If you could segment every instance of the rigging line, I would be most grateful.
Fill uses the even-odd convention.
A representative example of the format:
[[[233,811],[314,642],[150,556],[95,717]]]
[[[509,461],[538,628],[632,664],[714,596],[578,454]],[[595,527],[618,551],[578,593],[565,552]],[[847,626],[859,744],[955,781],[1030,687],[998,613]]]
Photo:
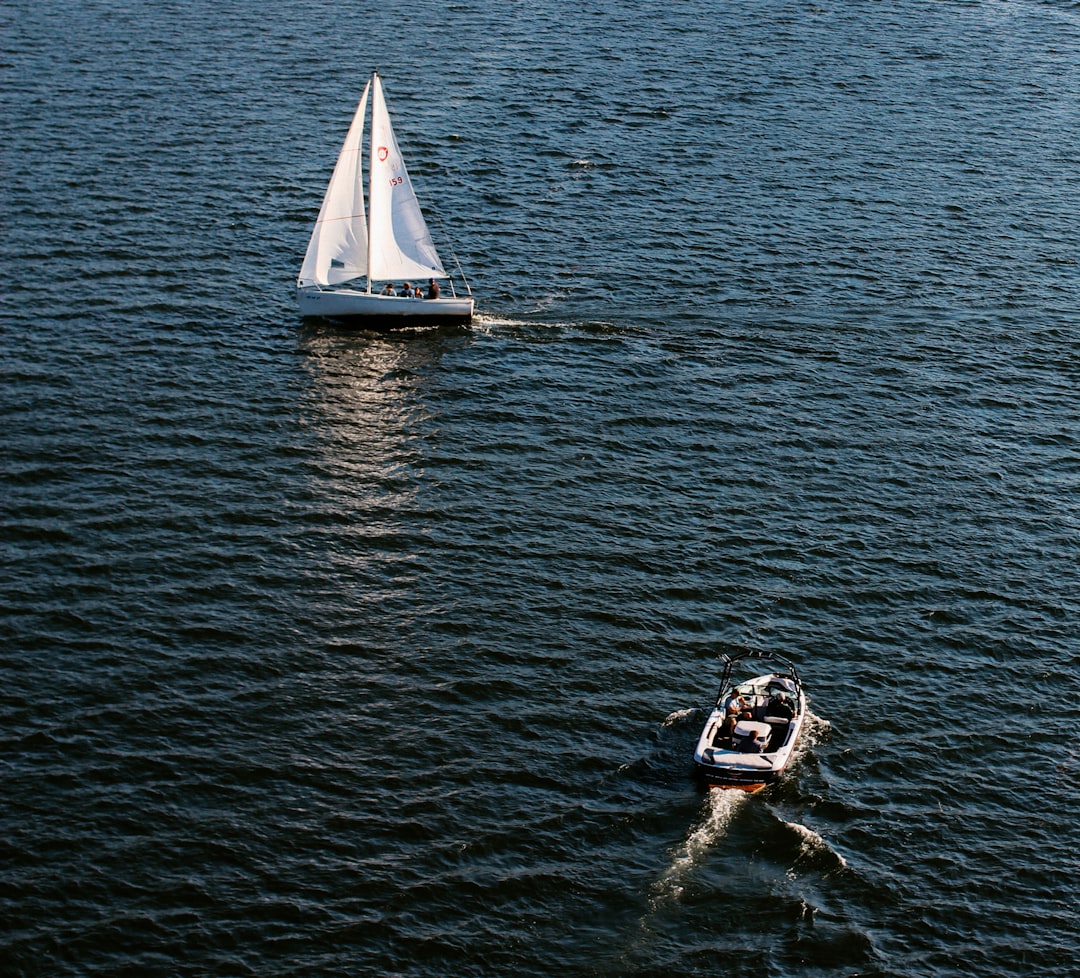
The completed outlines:
[[[466,277],[460,262],[453,247],[452,239],[442,218],[440,210],[433,211],[433,216],[438,223],[440,232],[443,238],[448,244],[449,252],[458,271],[466,290],[466,293],[471,296],[471,287]],[[451,293],[456,296],[454,289],[454,282],[452,276],[449,279],[451,287]]]

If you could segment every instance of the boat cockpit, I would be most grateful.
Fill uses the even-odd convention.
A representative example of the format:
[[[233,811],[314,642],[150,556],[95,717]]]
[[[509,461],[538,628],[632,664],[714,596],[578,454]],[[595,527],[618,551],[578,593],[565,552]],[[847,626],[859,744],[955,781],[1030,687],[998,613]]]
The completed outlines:
[[[771,677],[766,684],[745,683],[735,686],[724,702],[724,718],[718,725],[711,741],[714,748],[749,754],[760,753],[774,753],[785,743],[798,709],[797,691],[794,682],[784,677]]]

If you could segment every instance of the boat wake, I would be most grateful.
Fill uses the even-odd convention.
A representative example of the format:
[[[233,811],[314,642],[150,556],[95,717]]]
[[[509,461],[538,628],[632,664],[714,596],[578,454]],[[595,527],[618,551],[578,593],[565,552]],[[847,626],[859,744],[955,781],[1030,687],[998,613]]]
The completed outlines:
[[[712,847],[724,836],[732,819],[749,797],[744,791],[710,790],[708,795],[706,812],[703,817],[690,831],[685,841],[674,853],[671,864],[653,885],[650,900],[651,908],[654,912],[668,902],[678,901],[683,893],[686,880],[706,856]]]
[[[693,707],[675,711],[666,717],[662,723],[662,727],[670,727],[681,723],[693,717],[697,716],[700,712],[699,708]]]
[[[816,832],[798,823],[785,821],[781,818],[781,825],[792,835],[796,848],[795,857],[787,873],[788,878],[794,878],[799,868],[811,867],[826,871],[847,869],[847,864],[843,857],[833,849],[825,839]]]
[[[490,335],[503,334],[507,332],[543,335],[565,333],[572,336],[587,335],[638,335],[641,331],[630,326],[605,320],[589,319],[566,320],[559,318],[542,318],[547,310],[556,305],[560,297],[555,296],[537,302],[533,309],[516,314],[500,315],[489,310],[474,312],[470,327],[473,331]]]
[[[822,741],[832,729],[830,721],[818,716],[808,709],[803,734],[803,743],[804,747],[814,746]]]
[[[650,888],[647,911],[638,919],[636,932],[627,947],[618,952],[618,965],[620,972],[633,970],[631,963],[656,940],[656,920],[670,913],[680,914],[679,907],[687,881],[706,859],[710,851],[726,834],[732,820],[750,797],[743,791],[711,790],[707,794],[707,804],[701,818],[692,826],[684,842],[672,852],[672,858],[668,867]],[[680,711],[667,719],[666,725],[675,722],[684,711]]]
[[[825,741],[830,735],[832,727],[829,721],[816,715],[808,707],[799,741],[792,754],[793,767],[797,768],[798,764],[804,761],[808,754],[811,754],[814,748]]]

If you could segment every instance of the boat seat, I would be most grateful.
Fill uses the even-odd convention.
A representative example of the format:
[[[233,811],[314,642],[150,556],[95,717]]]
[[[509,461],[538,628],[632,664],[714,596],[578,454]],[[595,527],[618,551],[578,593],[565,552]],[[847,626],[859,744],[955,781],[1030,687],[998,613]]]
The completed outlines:
[[[774,717],[767,717],[766,721],[769,725],[771,729],[771,736],[766,751],[768,753],[773,753],[780,749],[786,741],[790,727],[792,721],[786,718]]]
[[[773,769],[773,760],[767,755],[744,753],[726,762],[736,769],[752,769],[766,771]]]
[[[741,721],[735,726],[733,740],[735,749],[741,753],[759,753],[764,750],[771,736],[771,726],[762,722],[748,721]]]

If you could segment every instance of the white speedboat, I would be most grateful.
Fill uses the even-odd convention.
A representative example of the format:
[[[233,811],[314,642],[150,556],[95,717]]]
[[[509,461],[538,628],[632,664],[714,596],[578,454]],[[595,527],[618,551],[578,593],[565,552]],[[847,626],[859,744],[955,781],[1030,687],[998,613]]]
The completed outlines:
[[[805,693],[794,665],[784,658],[764,651],[747,650],[730,656],[722,655],[724,664],[719,694],[696,746],[694,758],[697,773],[708,786],[756,791],[776,781],[789,763],[799,739],[807,711]],[[782,671],[768,673],[735,683],[731,679],[736,665],[746,659],[764,659],[782,667]]]

